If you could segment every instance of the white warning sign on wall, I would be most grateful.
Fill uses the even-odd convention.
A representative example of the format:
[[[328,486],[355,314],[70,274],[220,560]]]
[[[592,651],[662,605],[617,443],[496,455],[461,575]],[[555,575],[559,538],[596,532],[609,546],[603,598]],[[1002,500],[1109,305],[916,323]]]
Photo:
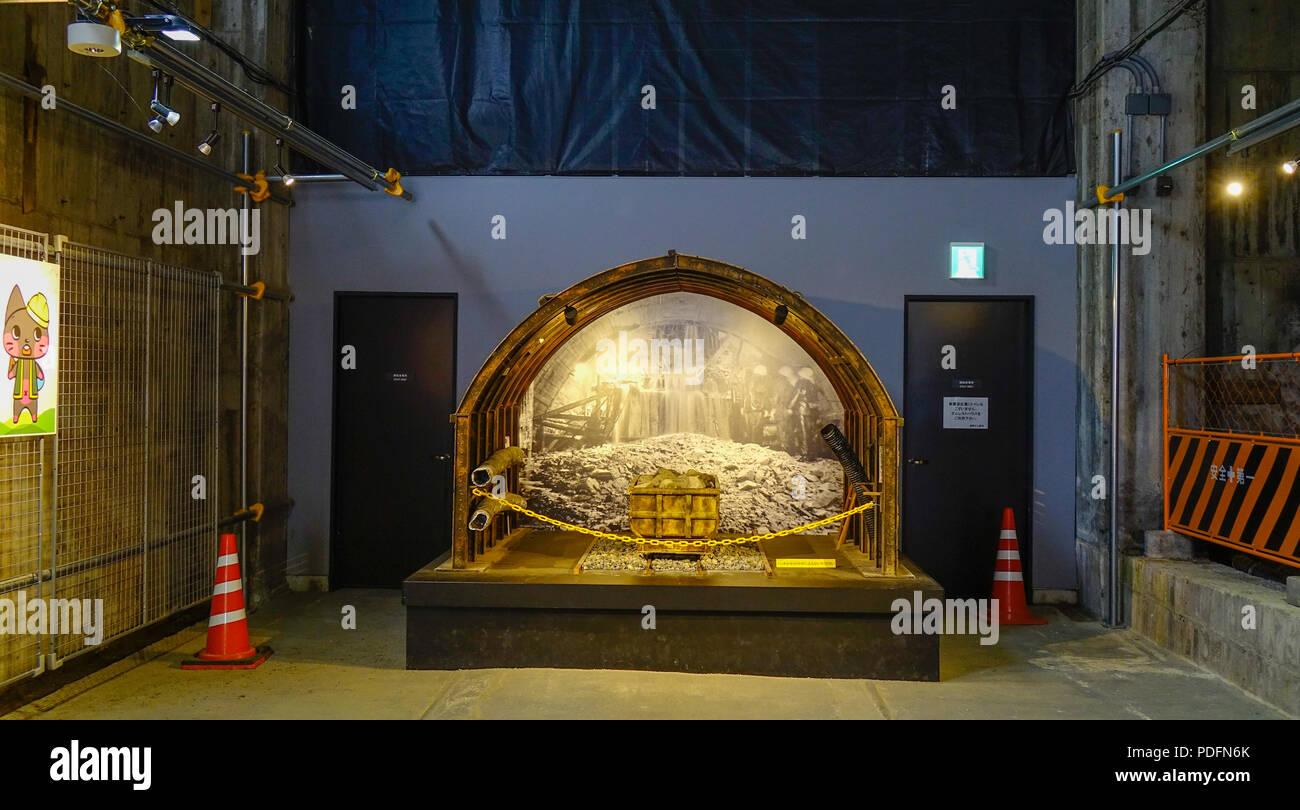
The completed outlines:
[[[988,397],[943,397],[943,429],[988,429]]]

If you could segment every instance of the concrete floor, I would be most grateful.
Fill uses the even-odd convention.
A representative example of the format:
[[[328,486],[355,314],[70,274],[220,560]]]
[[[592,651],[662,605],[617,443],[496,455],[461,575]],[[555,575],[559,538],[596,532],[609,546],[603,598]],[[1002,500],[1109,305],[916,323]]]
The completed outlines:
[[[542,670],[413,671],[404,670],[404,612],[398,591],[347,591],[283,595],[250,619],[255,643],[270,642],[277,652],[261,669],[242,672],[189,672],[178,665],[204,645],[202,626],[172,637],[157,657],[133,666],[125,664],[14,712],[8,718],[90,719],[177,718],[249,719],[256,718],[849,718],[872,719],[957,718],[1198,718],[1285,718],[1284,714],[1187,661],[1163,651],[1129,631],[1106,630],[1095,622],[1076,621],[1049,607],[1038,611],[1051,619],[1047,626],[1003,628],[998,645],[981,648],[974,637],[944,637],[941,683],[831,680],[622,671]],[[340,629],[343,605],[356,606],[357,630]]]

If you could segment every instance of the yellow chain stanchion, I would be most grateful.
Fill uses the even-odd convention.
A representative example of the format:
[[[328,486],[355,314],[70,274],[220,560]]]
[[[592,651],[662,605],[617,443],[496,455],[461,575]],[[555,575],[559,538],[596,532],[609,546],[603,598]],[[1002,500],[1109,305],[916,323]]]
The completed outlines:
[[[824,526],[875,507],[874,501],[868,501],[836,515],[786,530],[736,538],[689,540],[665,540],[653,538],[632,537],[585,528],[546,516],[475,487],[471,490],[474,495],[497,501],[507,508],[560,528],[596,537],[630,543],[669,547],[722,546],[767,540],[799,533]]]

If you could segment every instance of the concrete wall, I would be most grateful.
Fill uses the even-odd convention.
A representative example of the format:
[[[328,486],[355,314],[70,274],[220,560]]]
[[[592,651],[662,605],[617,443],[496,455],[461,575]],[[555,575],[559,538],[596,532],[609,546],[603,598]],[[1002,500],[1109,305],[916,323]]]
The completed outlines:
[[[198,270],[220,272],[228,281],[238,281],[240,270],[238,247],[154,245],[152,211],[181,199],[188,208],[239,207],[240,199],[228,183],[57,110],[45,110],[9,89],[0,89],[0,223],[66,236],[78,242]],[[149,134],[146,111],[153,87],[148,69],[126,58],[95,59],[71,53],[66,46],[66,26],[74,16],[68,4],[0,5],[0,70],[37,86],[52,84],[59,99],[73,102]],[[286,498],[286,414],[287,310],[279,304],[253,306],[250,327],[250,496],[272,504]],[[243,0],[215,5],[207,0],[195,0],[178,6],[284,80],[291,77],[292,40],[289,4]],[[238,298],[229,296],[221,324],[221,452],[220,509],[226,515],[238,508],[239,394]],[[253,569],[245,573],[255,606],[284,581],[284,526],[269,518],[249,531],[246,555]],[[250,277],[280,290],[286,286],[288,207],[263,204],[261,252],[251,260]],[[213,125],[207,103],[176,86],[172,104],[182,115],[182,122],[153,137],[189,154]],[[246,80],[236,65],[209,45],[186,46],[186,52],[273,104],[284,106],[284,96]],[[223,135],[208,160],[230,171],[240,168],[239,122],[223,113],[219,127]],[[254,166],[265,167],[274,161],[273,139],[255,135]]]
[[[1074,414],[1076,381],[1074,256],[1072,247],[1043,244],[1043,209],[1062,206],[1075,189],[1073,179],[589,178],[410,178],[417,202],[406,203],[350,185],[299,187],[290,248],[295,295],[290,353],[290,490],[297,503],[290,527],[290,575],[322,576],[328,571],[333,293],[337,290],[448,291],[460,293],[459,388],[463,389],[494,346],[536,306],[536,299],[604,269],[673,249],[739,264],[802,292],[860,346],[901,408],[904,294],[1031,294],[1036,296],[1035,429],[1035,584],[1041,588],[1074,588]],[[989,278],[981,284],[947,279],[948,242],[985,240]],[[490,219],[498,213],[507,217],[507,240],[490,239]],[[791,216],[807,217],[807,241],[791,239]]]
[[[1183,356],[1200,354],[1204,346],[1205,166],[1196,161],[1173,170],[1173,195],[1158,198],[1152,183],[1124,201],[1128,209],[1150,208],[1153,234],[1150,253],[1138,257],[1126,248],[1121,251],[1121,343],[1118,481],[1107,482],[1108,501],[1092,498],[1092,477],[1108,474],[1110,399],[1110,325],[1109,248],[1097,244],[1078,249],[1078,356],[1079,360],[1076,515],[1076,529],[1081,605],[1100,615],[1107,598],[1109,527],[1109,503],[1114,502],[1118,511],[1118,545],[1123,550],[1141,547],[1141,532],[1161,526],[1162,494],[1161,355]],[[1174,158],[1203,142],[1205,118],[1205,26],[1203,5],[1198,5],[1141,48],[1140,54],[1153,62],[1165,91],[1172,94],[1173,110],[1167,121],[1167,154]],[[1133,90],[1133,80],[1125,70],[1113,70],[1075,104],[1079,199],[1094,199],[1097,184],[1112,185],[1110,132],[1129,127],[1124,112],[1124,95]],[[1085,75],[1102,56],[1124,46],[1169,8],[1164,0],[1080,0],[1077,13],[1078,75]],[[1160,166],[1159,120],[1144,116],[1134,123],[1134,173]]]
[[[1206,561],[1175,561],[1138,558],[1129,558],[1126,574],[1131,586],[1131,622],[1133,629],[1161,646],[1190,659],[1292,715],[1300,717],[1300,608],[1285,603],[1285,589],[1280,584]]]

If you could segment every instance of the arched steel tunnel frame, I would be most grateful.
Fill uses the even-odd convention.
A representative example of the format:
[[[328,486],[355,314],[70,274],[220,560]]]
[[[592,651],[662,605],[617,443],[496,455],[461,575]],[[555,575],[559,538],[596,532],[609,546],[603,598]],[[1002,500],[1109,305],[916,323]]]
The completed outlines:
[[[862,517],[853,517],[848,536],[864,553],[877,574],[892,576],[898,572],[900,500],[899,465],[902,419],[874,369],[856,346],[837,326],[796,292],[741,267],[719,261],[670,251],[667,255],[628,263],[592,276],[541,302],[538,308],[506,336],[481,366],[451,418],[454,428],[454,486],[452,516],[452,567],[467,568],[518,526],[514,514],[500,517],[490,529],[471,534],[467,526],[472,500],[469,472],[497,448],[518,445],[520,405],[534,378],[561,345],[599,317],[623,305],[658,294],[678,292],[696,293],[727,301],[766,318],[798,344],[823,371],[843,404],[844,434],[881,492],[876,520],[879,530],[873,540]],[[517,490],[519,471],[516,467],[506,476],[511,490]],[[779,325],[775,313],[782,304],[789,313]],[[571,325],[564,314],[569,306],[577,311]]]

